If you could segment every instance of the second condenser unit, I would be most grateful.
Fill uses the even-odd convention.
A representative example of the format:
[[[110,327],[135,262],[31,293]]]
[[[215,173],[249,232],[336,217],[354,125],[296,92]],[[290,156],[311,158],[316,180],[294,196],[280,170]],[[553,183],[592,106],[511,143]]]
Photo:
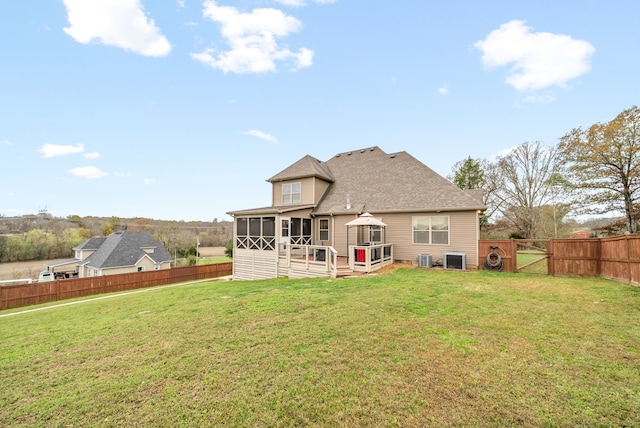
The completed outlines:
[[[457,252],[448,252],[444,254],[444,258],[443,265],[445,269],[455,269],[466,270],[466,257],[465,253]]]

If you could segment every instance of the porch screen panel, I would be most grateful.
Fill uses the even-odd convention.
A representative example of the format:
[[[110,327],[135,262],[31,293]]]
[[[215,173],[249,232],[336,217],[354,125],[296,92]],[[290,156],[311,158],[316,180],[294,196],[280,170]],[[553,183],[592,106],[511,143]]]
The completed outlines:
[[[262,238],[261,242],[262,246],[262,249],[273,250],[275,249],[275,217],[264,217],[262,220]]]
[[[305,245],[310,245],[311,243],[312,229],[312,224],[311,219],[302,219],[302,243]]]
[[[254,217],[249,219],[249,249],[261,249],[260,241],[261,235],[261,218],[256,218]]]
[[[276,241],[275,236],[276,227],[275,226],[275,217],[252,217],[248,218],[237,218],[236,223],[236,247],[240,249],[267,250],[274,250]]]
[[[294,244],[301,244],[301,234],[302,230],[301,223],[301,219],[299,218],[291,218],[291,243]]]
[[[237,218],[236,225],[236,247],[242,249],[248,249],[248,218]]]

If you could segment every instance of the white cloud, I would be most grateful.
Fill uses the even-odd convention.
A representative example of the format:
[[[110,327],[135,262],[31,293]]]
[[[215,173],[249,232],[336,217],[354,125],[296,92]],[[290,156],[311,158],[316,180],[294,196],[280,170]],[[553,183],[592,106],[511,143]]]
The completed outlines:
[[[513,20],[493,31],[483,40],[477,42],[473,45],[483,52],[482,61],[485,67],[489,69],[513,64],[507,75],[506,82],[519,91],[532,91],[556,85],[561,87],[565,86],[567,81],[580,76],[590,71],[591,67],[590,59],[596,48],[586,41],[574,39],[567,35],[542,32],[532,32],[530,27],[525,25],[525,21]]]
[[[250,130],[243,133],[246,135],[250,135],[264,140],[270,142],[274,144],[279,144],[279,142],[277,138],[276,137],[266,133],[256,130]]]
[[[301,7],[306,5],[304,1],[302,0],[275,0],[276,2],[286,6],[295,7]]]
[[[139,0],[63,0],[67,10],[67,16],[70,27],[64,28],[64,32],[80,43],[86,44],[96,41],[106,45],[118,47],[146,56],[165,56],[171,51],[171,45],[155,24],[153,20],[147,17]]]
[[[546,93],[526,96],[522,101],[526,103],[547,104],[553,102],[556,98],[554,93],[552,92],[548,92]]]
[[[7,140],[2,140],[1,142],[0,140],[0,145],[12,145],[13,143],[11,141]]]
[[[75,154],[84,152],[84,144],[78,144],[74,146],[70,145],[65,145],[45,144],[37,151],[42,153],[44,158],[50,158],[59,156],[63,156],[71,154]]]
[[[92,153],[87,153],[82,156],[87,159],[96,159],[100,157],[100,154],[97,152],[90,152]]]
[[[438,93],[442,95],[447,95],[449,92],[449,88],[447,87],[442,87],[438,88]]]
[[[156,179],[152,179],[146,178],[143,181],[143,183],[146,185],[152,185],[156,184],[157,180]]]
[[[86,167],[79,167],[69,170],[69,174],[70,173],[75,176],[80,177],[91,179],[98,179],[108,175],[108,173],[102,171],[96,167],[92,166],[88,166]]]
[[[295,7],[302,7],[308,5],[306,4],[308,3],[303,0],[275,0],[276,2],[286,6]],[[314,0],[313,2],[320,5],[327,4],[331,4],[335,3],[336,0]]]
[[[254,9],[251,13],[241,13],[236,8],[228,6],[218,6],[214,0],[207,0],[204,4],[203,16],[221,25],[221,33],[231,49],[224,51],[218,51],[213,48],[209,48],[200,53],[191,53],[192,58],[223,72],[246,73],[262,73],[276,70],[276,62],[285,62],[293,71],[312,65],[314,51],[302,47],[297,53],[278,45],[277,40],[300,30],[302,23],[294,17],[286,15],[280,10],[269,8]]]

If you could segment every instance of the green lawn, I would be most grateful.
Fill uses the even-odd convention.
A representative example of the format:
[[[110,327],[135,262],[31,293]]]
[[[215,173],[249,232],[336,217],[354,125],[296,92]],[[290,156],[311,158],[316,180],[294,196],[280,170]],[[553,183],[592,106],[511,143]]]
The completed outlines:
[[[201,283],[161,289],[0,318],[0,370],[3,376],[0,392],[0,426],[105,426],[265,426],[640,426],[640,288],[596,278],[567,278],[491,272],[459,272],[407,268],[384,275],[338,280],[323,279]]]
[[[211,256],[209,257],[200,257],[198,261],[199,266],[200,265],[207,264],[214,264],[221,263],[232,262],[233,259],[229,257],[225,256]]]
[[[548,259],[545,258],[545,254],[540,252],[533,251],[525,253],[520,251],[517,255],[517,259],[518,267],[521,268],[526,265],[528,265],[521,270],[521,273],[546,274],[548,273]]]

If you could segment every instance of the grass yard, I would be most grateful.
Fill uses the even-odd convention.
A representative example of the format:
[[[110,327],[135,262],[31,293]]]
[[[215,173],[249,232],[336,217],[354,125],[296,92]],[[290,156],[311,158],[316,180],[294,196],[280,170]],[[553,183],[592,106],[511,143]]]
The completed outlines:
[[[207,257],[203,257],[199,258],[198,263],[199,265],[223,263],[232,262],[233,260],[232,258],[225,256],[211,256]]]
[[[517,255],[517,263],[519,268],[531,263],[530,265],[521,270],[521,273],[538,274],[548,274],[548,259],[545,259],[545,254],[538,252],[532,251],[530,252],[519,252]],[[534,263],[531,262],[538,262]]]
[[[475,426],[640,426],[640,288],[596,278],[570,278],[488,272],[459,272],[404,268],[382,275],[340,280],[319,279],[197,283],[0,318],[0,370],[4,376],[0,392],[0,426],[89,426],[110,427],[133,426]]]

